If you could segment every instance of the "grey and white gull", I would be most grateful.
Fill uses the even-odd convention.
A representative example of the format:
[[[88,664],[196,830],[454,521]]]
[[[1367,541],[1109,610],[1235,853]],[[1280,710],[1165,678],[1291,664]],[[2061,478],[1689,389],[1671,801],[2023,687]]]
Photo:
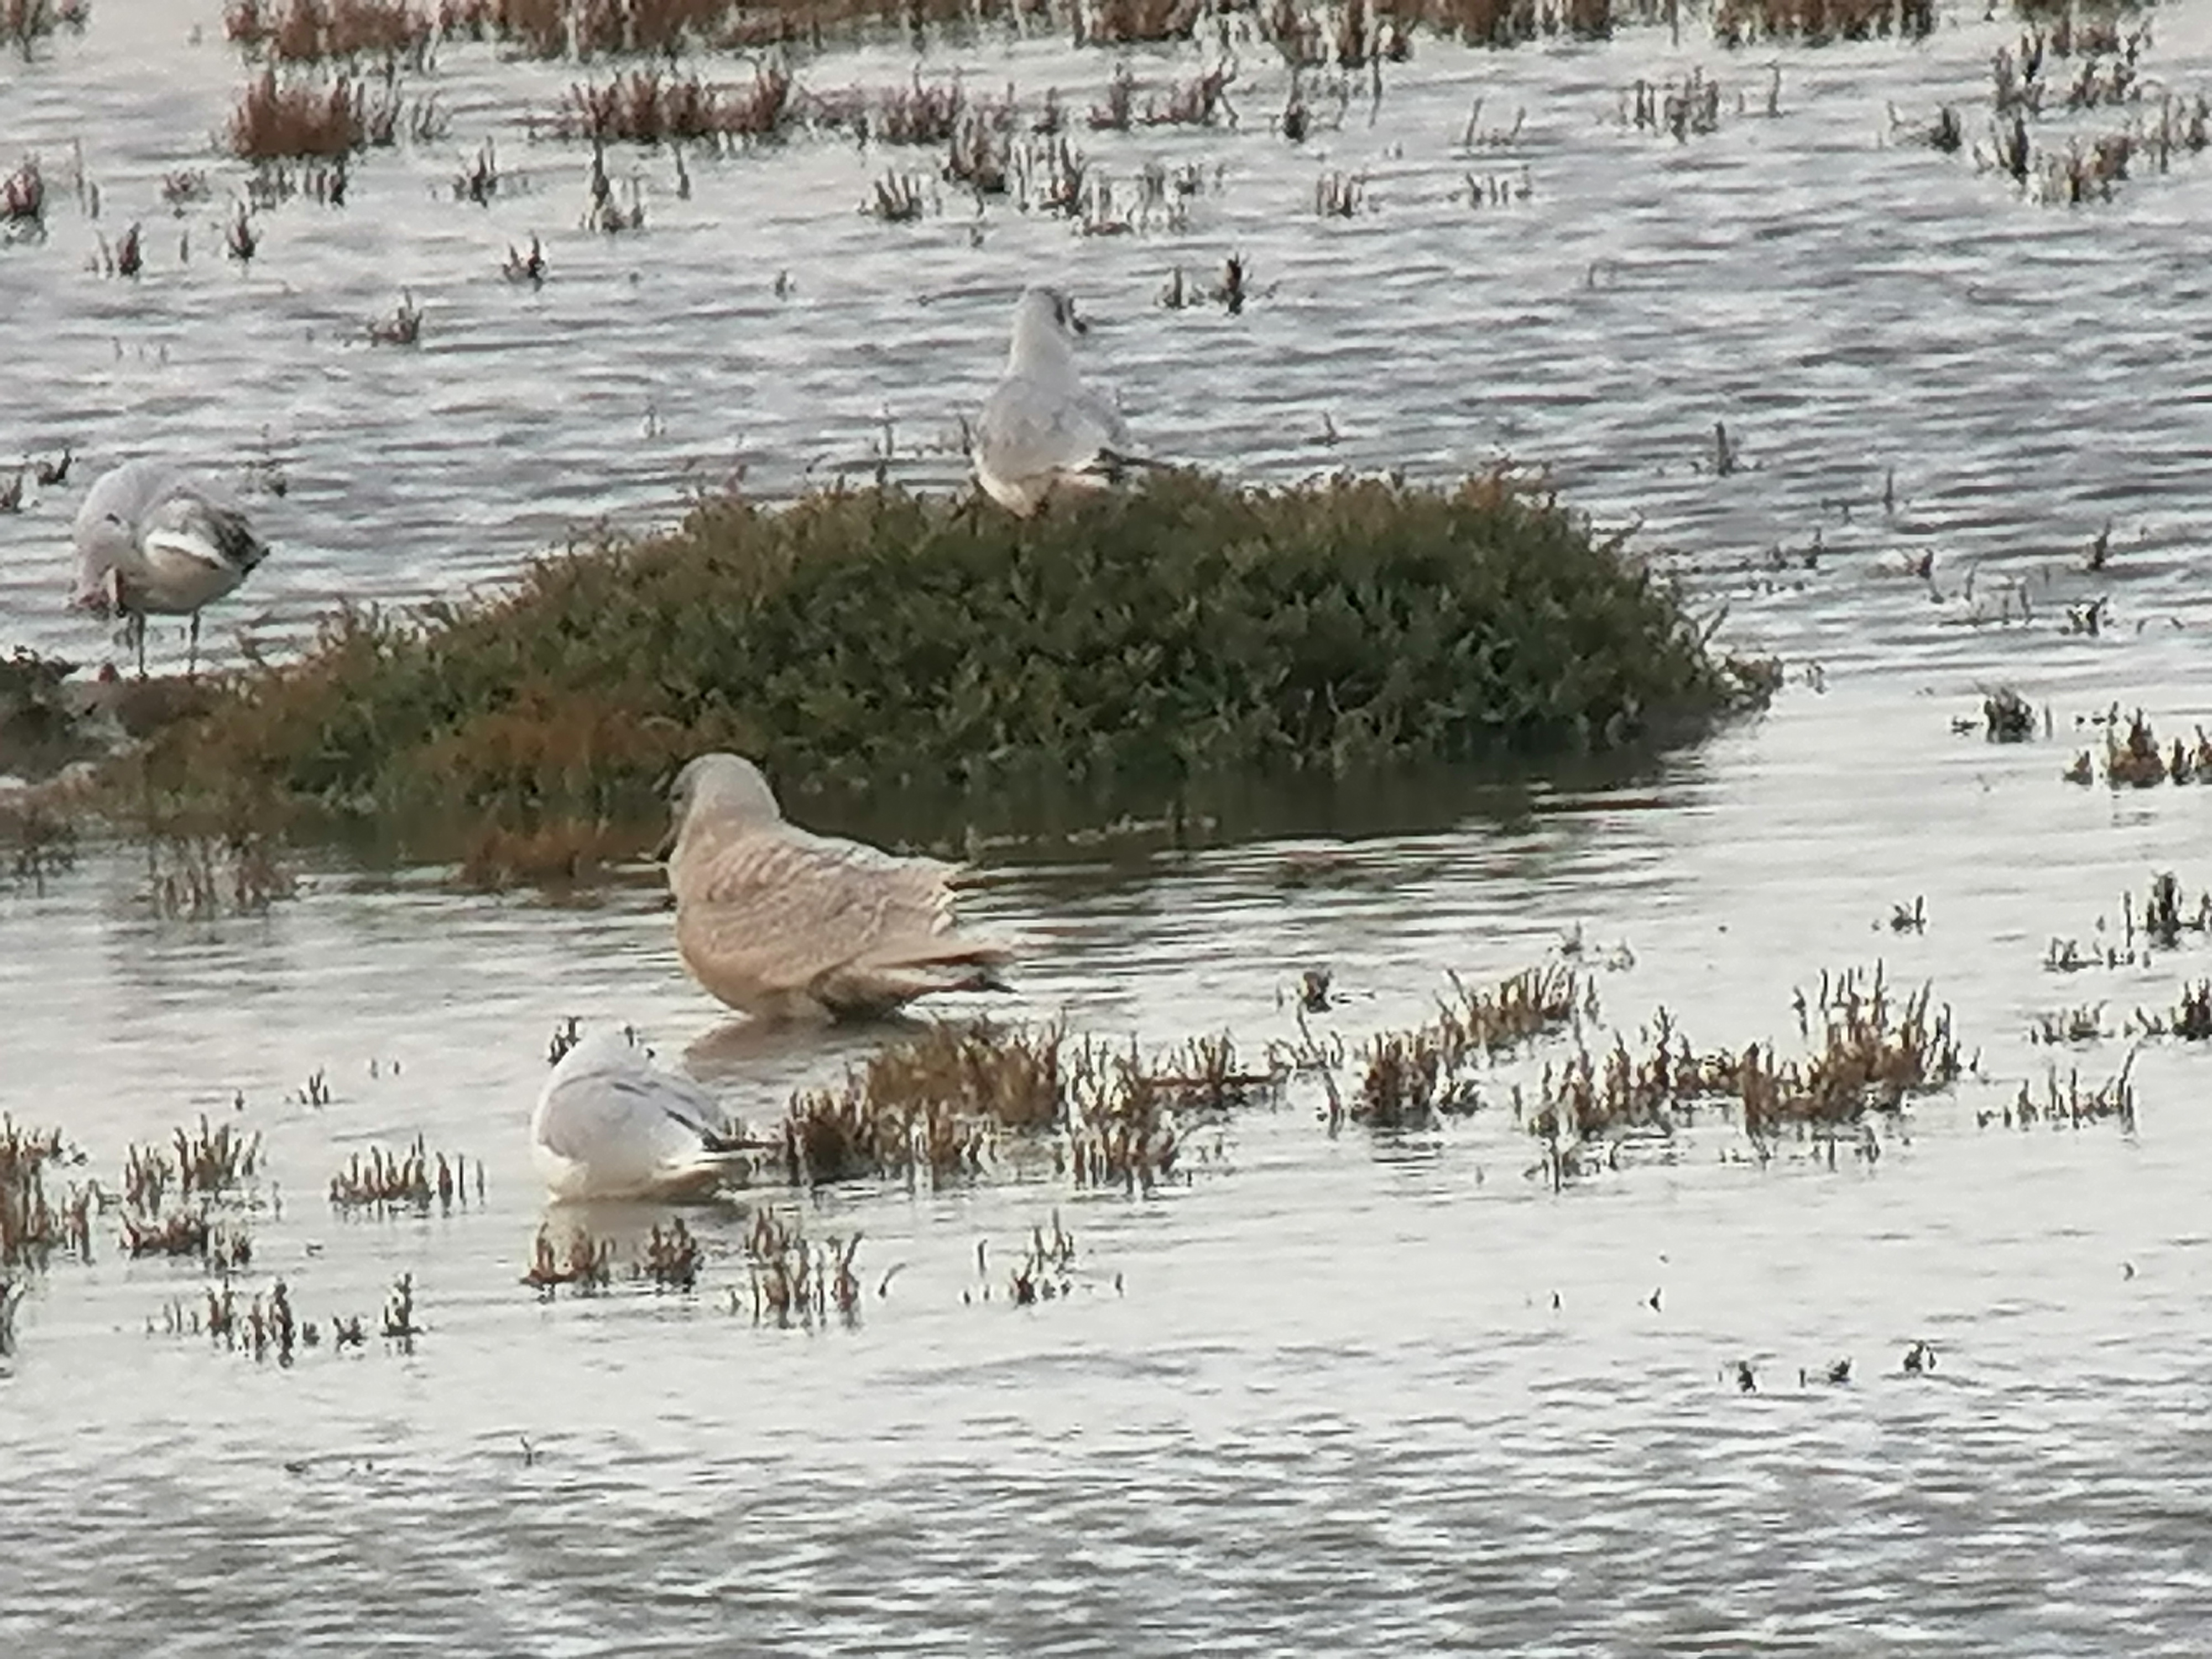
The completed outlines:
[[[76,578],[70,604],[103,616],[129,617],[139,673],[145,676],[145,621],[149,615],[190,615],[189,671],[196,668],[201,610],[236,589],[269,553],[236,502],[165,463],[140,459],[125,463],[102,474],[90,487],[75,520]]]
[[[1015,307],[1006,369],[981,408],[971,434],[971,456],[978,482],[992,498],[1018,516],[1030,516],[1057,492],[1103,489],[1145,462],[1133,453],[1131,435],[1119,410],[1109,399],[1085,385],[1076,365],[1075,340],[1085,329],[1067,295],[1054,287],[1032,286],[1024,290]]]
[[[602,1030],[582,1037],[562,1057],[542,1090],[531,1124],[532,1157],[552,1197],[565,1200],[629,1199],[696,1200],[708,1197],[726,1183],[742,1180],[749,1169],[745,1146],[737,1127],[726,1122],[714,1096],[685,1077],[658,1068],[622,1030]]]

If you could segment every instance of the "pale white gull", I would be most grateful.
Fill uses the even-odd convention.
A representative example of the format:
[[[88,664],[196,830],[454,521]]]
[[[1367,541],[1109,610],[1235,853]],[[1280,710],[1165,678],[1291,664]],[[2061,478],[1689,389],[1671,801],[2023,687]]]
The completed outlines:
[[[744,1149],[710,1093],[687,1078],[657,1068],[622,1030],[605,1030],[583,1037],[563,1055],[544,1085],[531,1125],[532,1159],[552,1196],[559,1200],[627,1199],[696,1200],[708,1198],[727,1182],[742,1180],[748,1168]]]
[[[1024,290],[1015,308],[1006,370],[981,410],[972,434],[971,456],[978,481],[992,498],[1018,515],[1029,516],[1060,489],[1102,489],[1139,464],[1126,423],[1111,401],[1084,386],[1075,362],[1074,337],[1085,330],[1068,296],[1055,288],[1034,286]]]
[[[854,841],[812,834],[786,821],[773,791],[757,767],[738,756],[717,753],[695,758],[680,771],[672,790],[673,823],[666,851],[679,954],[693,977],[709,993],[732,1008],[775,1018],[876,1018],[925,994],[951,990],[1004,988],[994,970],[1009,954],[1003,945],[960,932],[954,921],[952,885],[960,868],[934,859],[897,856]]]
[[[89,489],[73,526],[77,562],[71,605],[105,616],[128,617],[140,676],[145,675],[145,625],[149,614],[191,616],[189,669],[196,667],[201,610],[234,590],[264,558],[268,551],[238,506],[168,465],[136,459],[103,473]]]

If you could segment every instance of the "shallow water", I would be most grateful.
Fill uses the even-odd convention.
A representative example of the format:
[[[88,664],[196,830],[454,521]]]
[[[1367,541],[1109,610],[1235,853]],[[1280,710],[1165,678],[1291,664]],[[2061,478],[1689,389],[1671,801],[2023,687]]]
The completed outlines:
[[[2046,936],[2089,936],[2155,866],[2203,874],[2205,795],[2108,796],[2057,779],[2056,747],[1950,738],[1941,675],[1854,675],[1608,799],[1546,799],[1514,825],[997,874],[975,907],[1036,945],[1015,1010],[1148,1042],[1226,1027],[1249,1049],[1291,1029],[1278,995],[1301,966],[1328,964],[1346,1000],[1328,1024],[1356,1037],[1418,1018],[1447,970],[1497,975],[1556,950],[1560,928],[1633,964],[1600,971],[1607,1016],[1632,1026],[1664,1004],[1700,1044],[1793,1038],[1787,987],[1876,957],[1954,1004],[1981,1079],[1916,1109],[1873,1164],[1745,1161],[1717,1124],[1692,1130],[1676,1152],[1553,1196],[1503,1108],[1401,1144],[1328,1137],[1308,1094],[1203,1137],[1189,1185],[1142,1200],[1074,1194],[1055,1181],[914,1196],[838,1193],[808,1214],[816,1231],[865,1233],[858,1328],[761,1329],[726,1297],[744,1289],[741,1216],[695,1218],[711,1262],[696,1296],[638,1289],[544,1305],[518,1283],[541,1212],[521,1147],[547,1034],[562,1014],[634,1019],[665,1052],[686,1050],[736,1111],[774,1113],[788,1086],[834,1073],[845,1044],[758,1045],[688,988],[668,949],[665,917],[641,896],[561,910],[325,875],[264,920],[161,924],[128,864],[99,863],[7,904],[9,1061],[0,1106],[62,1121],[103,1167],[235,1090],[267,1139],[283,1217],[256,1224],[246,1285],[286,1278],[303,1317],[374,1313],[393,1275],[411,1271],[425,1328],[412,1355],[308,1353],[291,1370],[147,1331],[198,1276],[159,1263],[56,1267],[26,1305],[21,1354],[1,1389],[16,1589],[0,1630],[42,1650],[401,1648],[1145,1651],[2190,1651],[2212,1609],[2203,1341],[2209,1053],[2178,1043],[2142,1048],[2138,1132],[1977,1127],[2054,1052],[2026,1041],[2034,1013],[2081,1001],[2169,1006],[2212,948],[2195,938],[2149,967],[2056,975],[2039,966]],[[318,1191],[353,1149],[422,1133],[489,1161],[487,1198],[449,1218],[351,1223]],[[1021,1310],[1005,1304],[1005,1273],[1031,1228],[1057,1212],[1082,1248],[1071,1299]],[[2056,1054],[2101,1081],[2130,1047],[2118,1039]],[[1924,936],[1883,925],[1892,902],[1925,894]],[[1282,883],[1285,857],[1335,856],[1329,880]],[[1941,1363],[1931,1376],[1899,1371],[1906,1343],[1924,1338]],[[650,1212],[603,1212],[629,1255]],[[1856,1364],[1848,1387],[1800,1385],[1834,1357]],[[305,1079],[325,1068],[336,1097],[299,1103]]]
[[[995,210],[981,250],[957,218],[896,228],[839,211],[884,165],[830,142],[695,168],[690,202],[655,192],[641,239],[586,238],[574,155],[508,143],[536,191],[477,210],[441,199],[457,152],[562,76],[447,54],[450,146],[369,161],[347,210],[282,209],[250,274],[220,263],[208,228],[134,289],[78,275],[92,229],[60,206],[47,244],[0,253],[13,428],[38,449],[76,435],[88,467],[143,441],[237,459],[268,421],[294,485],[265,507],[281,551],[248,590],[282,640],[341,592],[408,598],[499,574],[570,516],[658,517],[686,465],[720,467],[741,436],[763,483],[789,488],[813,454],[862,453],[886,401],[908,444],[991,376],[1006,287],[1041,265],[1079,273],[1102,360],[1156,447],[1281,474],[1343,460],[1444,469],[1507,447],[1554,465],[1573,500],[1650,525],[1732,609],[1728,636],[1787,654],[1793,677],[1772,714],[1616,787],[1537,787],[1501,817],[1343,806],[1354,834],[987,870],[974,912],[1029,945],[1011,1012],[1152,1044],[1227,1028],[1248,1054],[1292,1032],[1281,998],[1303,967],[1333,969],[1346,1037],[1421,1019],[1448,971],[1493,979],[1586,938],[1607,1020],[1631,1030],[1663,1005],[1700,1047],[1796,1039],[1790,988],[1875,959],[1951,1004],[1980,1073],[1883,1136],[1880,1159],[1749,1161],[1727,1127],[1556,1195],[1502,1103],[1425,1138],[1328,1137],[1307,1091],[1203,1137],[1190,1183],[1133,1201],[1039,1178],[933,1194],[845,1190],[808,1206],[814,1233],[865,1232],[856,1328],[762,1330],[743,1313],[742,1213],[694,1218],[711,1258],[699,1293],[538,1300],[518,1282],[542,1214],[522,1136],[557,1018],[627,1018],[757,1122],[875,1039],[762,1042],[688,987],[643,879],[569,908],[323,866],[264,918],[163,921],[131,854],[0,891],[0,1111],[64,1125],[111,1181],[127,1146],[243,1097],[283,1208],[256,1221],[251,1291],[282,1273],[303,1317],[374,1314],[397,1273],[415,1273],[422,1339],[278,1367],[147,1328],[203,1280],[167,1263],[56,1264],[33,1288],[0,1391],[0,1467],[9,1474],[0,1646],[43,1653],[332,1650],[1156,1652],[2199,1651],[2212,1608],[2205,1048],[2143,1045],[2137,1132],[1978,1127],[2053,1060],[2101,1083],[2132,1045],[2033,1046],[2033,1016],[2080,1003],[2163,1008],[2212,964],[2201,935],[2142,968],[2046,972],[2050,938],[2093,939],[2158,868],[2212,884],[2211,794],[2066,786],[2077,715],[2140,701],[2170,734],[2212,719],[2207,682],[2194,245],[2212,156],[2077,214],[2030,207],[1961,160],[1875,146],[1883,110],[1966,93],[2002,31],[1964,24],[1926,46],[1783,52],[1784,111],[1681,146],[1606,127],[1619,86],[1702,60],[1760,100],[1766,60],[1667,48],[1663,36],[1493,58],[1428,46],[1391,79],[1380,119],[1297,152],[1264,135],[1081,136],[1097,155],[1232,160],[1186,237],[1090,239]],[[35,68],[0,67],[0,154],[83,133],[111,230],[220,120],[238,67],[216,43],[165,52],[159,89],[133,34],[182,35],[181,12],[116,3]],[[426,1222],[336,1218],[322,1188],[353,1151],[415,1136],[487,1162],[486,1201]],[[72,489],[0,522],[7,637],[83,649],[50,603]],[[1442,202],[1474,91],[1491,125],[1525,103],[1534,199],[1478,218]],[[1150,307],[1165,270],[1243,246],[1263,292],[1241,320]],[[1071,1298],[1006,1306],[1006,1267],[1055,1209],[1082,1249]],[[1949,729],[2000,678],[2052,709],[2052,739],[1999,748]],[[1346,226],[1304,216],[1319,152],[1376,172],[1374,214]],[[1046,46],[968,56],[1028,85],[1103,86],[1107,59]],[[431,313],[417,352],[342,343],[404,279]],[[2205,12],[2161,15],[2154,67],[2185,85],[2204,63]],[[500,251],[537,228],[556,271],[540,297],[499,282]],[[1721,417],[1749,465],[1724,480],[1692,471]],[[884,53],[813,67],[817,85],[906,72]],[[2065,631],[2064,606],[2105,593],[2113,617],[2094,637]],[[2111,514],[2115,568],[2085,577],[2078,550]],[[1891,907],[1926,897],[1925,934],[1892,933]],[[656,1211],[594,1214],[629,1247]],[[1936,1373],[1900,1374],[1912,1340],[1936,1344]],[[1850,1356],[1849,1387],[1799,1383]],[[1932,582],[1892,573],[1932,548]],[[1767,546],[1825,549],[1770,570]]]

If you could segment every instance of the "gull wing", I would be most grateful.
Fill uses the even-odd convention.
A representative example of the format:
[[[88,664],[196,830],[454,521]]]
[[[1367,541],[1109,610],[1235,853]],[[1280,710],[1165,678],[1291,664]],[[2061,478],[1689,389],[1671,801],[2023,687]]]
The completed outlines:
[[[975,464],[995,476],[1018,481],[1058,472],[1080,471],[1094,463],[1103,453],[1127,448],[1129,435],[1117,410],[1079,384],[1056,387],[1026,374],[1002,380],[982,407],[973,434]]]
[[[800,989],[856,963],[921,962],[973,953],[978,946],[953,933],[951,881],[956,867],[932,859],[897,857],[866,845],[781,825],[740,836],[708,852],[698,868],[683,872],[678,896],[682,923],[697,951],[769,987]]]
[[[641,1068],[593,1070],[557,1081],[550,1088],[538,1127],[538,1144],[560,1157],[583,1163],[605,1157],[610,1145],[651,1146],[653,1157],[666,1159],[712,1149],[720,1143],[721,1134],[714,1126],[720,1114],[711,1096],[690,1080]]]

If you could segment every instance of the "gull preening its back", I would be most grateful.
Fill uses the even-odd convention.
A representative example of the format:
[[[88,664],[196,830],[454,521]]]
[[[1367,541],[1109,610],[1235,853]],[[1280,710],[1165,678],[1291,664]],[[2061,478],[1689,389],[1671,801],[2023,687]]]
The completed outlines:
[[[94,482],[72,527],[77,558],[71,605],[102,615],[129,617],[141,677],[145,674],[144,634],[149,614],[191,616],[189,667],[196,667],[201,609],[234,590],[267,555],[268,548],[253,532],[241,508],[174,469],[157,462],[137,460],[112,468]]]
[[[667,878],[677,906],[676,939],[684,965],[702,988],[733,1009],[774,1018],[874,1018],[924,995],[948,990],[1003,988],[993,969],[1008,958],[1004,946],[960,932],[954,921],[952,884],[959,867],[930,858],[897,856],[854,841],[813,834],[787,822],[767,781],[750,761],[720,752],[695,758],[680,771],[672,790],[673,821]]]
[[[1006,370],[981,409],[972,437],[971,453],[978,481],[993,499],[1019,516],[1031,515],[1057,490],[1104,489],[1137,463],[1126,423],[1111,401],[1084,386],[1075,362],[1074,338],[1084,329],[1067,295],[1054,288],[1034,286],[1024,290],[1016,305]]]
[[[727,1181],[742,1180],[749,1170],[740,1141],[708,1091],[684,1077],[658,1069],[621,1030],[605,1030],[584,1037],[562,1056],[541,1092],[531,1124],[532,1158],[553,1197],[562,1199],[706,1199]]]

